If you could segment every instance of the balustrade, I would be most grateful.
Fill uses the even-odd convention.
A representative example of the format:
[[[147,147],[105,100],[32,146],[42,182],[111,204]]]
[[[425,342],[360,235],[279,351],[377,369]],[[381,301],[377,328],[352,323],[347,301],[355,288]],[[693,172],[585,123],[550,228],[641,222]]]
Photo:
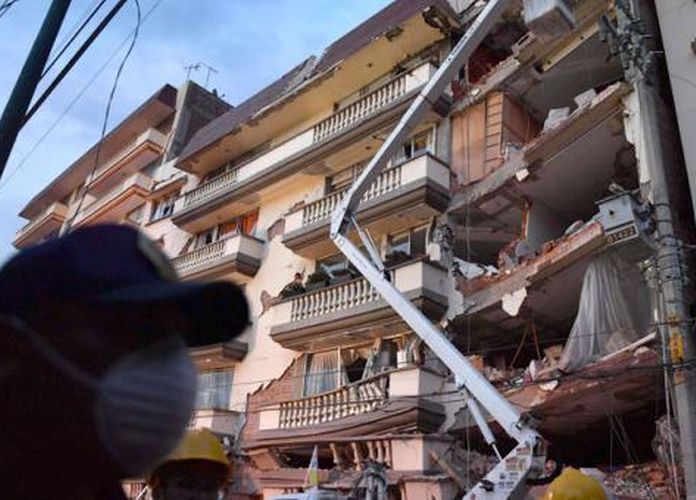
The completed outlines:
[[[307,205],[303,210],[303,225],[308,225],[329,218],[347,191],[346,189],[327,196]],[[383,195],[401,186],[401,180],[402,166],[400,165],[389,169],[381,173],[370,186],[361,199],[364,202]]]
[[[280,411],[279,424],[281,428],[294,428],[315,425],[375,410],[387,401],[389,374],[383,373],[372,377],[347,385],[332,391],[304,398],[280,403]]]
[[[398,77],[322,121],[315,126],[313,137],[314,142],[318,142],[339,132],[390,103],[405,94],[407,89],[407,75],[405,74]]]

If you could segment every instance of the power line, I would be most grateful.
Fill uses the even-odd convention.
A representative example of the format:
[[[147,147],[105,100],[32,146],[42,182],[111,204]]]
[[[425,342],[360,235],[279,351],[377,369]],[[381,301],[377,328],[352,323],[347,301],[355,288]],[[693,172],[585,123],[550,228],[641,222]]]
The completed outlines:
[[[117,70],[108,99],[103,122],[99,141],[97,144],[94,163],[86,179],[91,178],[94,173],[98,168],[101,150],[108,125],[108,121],[113,100],[123,69],[134,47],[137,40],[141,24],[141,10],[139,0],[134,0],[136,8],[136,25],[131,42]],[[68,232],[75,218],[79,213],[85,198],[87,189],[83,189],[75,210],[71,218],[67,221],[62,232]]]
[[[57,55],[53,59],[47,66],[42,73],[42,78],[46,75],[59,59],[62,55],[69,47],[86,26],[96,14],[107,0],[101,0],[101,1],[84,20],[81,25],[77,29],[63,45],[59,50]]]
[[[0,4],[0,19],[15,3],[19,0],[4,0],[2,4]]]
[[[58,74],[39,97],[25,115],[22,121],[24,125],[36,112],[53,91],[69,72],[72,68],[110,22],[120,10],[127,0],[119,0],[116,5],[112,8],[69,60]],[[43,72],[42,78],[47,73]],[[50,64],[53,65],[57,59]]]
[[[0,193],[9,182],[22,168],[30,157],[61,122],[74,106],[78,102],[125,45],[135,33],[135,28],[127,35],[111,54],[100,68],[94,74],[82,88],[76,96],[66,107],[58,117],[32,146],[26,154],[21,159],[13,170],[0,181]],[[156,0],[148,11],[142,16],[141,26],[143,25],[163,0]]]

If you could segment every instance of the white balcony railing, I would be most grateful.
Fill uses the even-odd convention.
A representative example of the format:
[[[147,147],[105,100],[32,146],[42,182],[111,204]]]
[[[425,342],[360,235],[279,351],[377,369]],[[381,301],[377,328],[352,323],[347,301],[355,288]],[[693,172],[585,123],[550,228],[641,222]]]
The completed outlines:
[[[77,225],[91,218],[100,211],[130,190],[132,189],[137,192],[149,191],[153,180],[149,176],[139,173],[132,176],[110,191],[102,197],[96,199],[90,204],[82,209],[80,213],[75,218],[74,225]],[[139,197],[138,201],[133,201],[120,207],[117,213],[121,216],[133,209],[143,201]]]
[[[204,183],[182,196],[175,209],[176,214],[201,205],[230,190],[233,186],[272,168],[288,158],[310,147],[316,142],[327,138],[375,113],[403,95],[424,85],[437,69],[429,62],[395,79],[352,104],[328,117],[309,129],[276,146],[255,158],[239,166],[236,170],[211,181]]]
[[[58,226],[65,220],[68,210],[67,206],[64,203],[56,202],[47,207],[42,213],[24,226],[16,233],[14,241],[17,243],[23,240],[45,223],[51,220],[55,220]]]
[[[371,412],[388,401],[388,391],[389,373],[385,372],[376,376],[347,385],[332,391],[292,401],[280,402],[279,428],[293,428],[304,427],[332,421],[354,415]]]
[[[350,314],[352,308],[380,300],[381,296],[373,286],[363,278],[359,278],[350,281],[303,294],[278,303],[274,307],[275,326],[284,325],[291,325],[301,320],[320,319],[330,313],[344,312]],[[426,289],[440,293],[444,286],[446,274],[442,269],[424,260],[415,260],[391,269],[392,282],[400,292],[410,292]]]
[[[323,220],[328,219],[347,191],[346,189],[327,196],[305,206],[302,211],[302,225],[308,225]],[[401,184],[401,175],[402,167],[398,166],[387,170],[380,174],[367,190],[361,199],[362,202],[370,200],[398,188]]]
[[[450,173],[448,168],[433,157],[427,154],[423,154],[382,172],[374,181],[360,200],[366,202],[380,197],[408,184],[419,181],[432,181],[448,191],[450,186],[449,181]],[[315,223],[323,221],[327,223],[334,210],[347,191],[343,190],[329,195],[307,204],[300,210],[289,214],[286,219],[286,234]]]
[[[435,72],[435,68],[430,62],[409,72],[396,77],[384,85],[356,101],[343,109],[338,111],[313,127],[313,141],[318,142],[338,133],[357,122],[379,110],[421,85],[425,84]]]
[[[227,261],[227,259],[239,254],[243,254],[253,259],[260,260],[263,252],[263,242],[247,235],[238,234],[220,240],[175,258],[172,261],[176,269],[181,276],[187,276],[199,273],[213,268]]]
[[[238,179],[238,170],[235,169],[220,176],[210,181],[204,183],[195,189],[187,193],[183,197],[183,207],[188,208],[199,204],[211,198],[215,197],[218,193],[226,191],[226,188],[236,183]]]

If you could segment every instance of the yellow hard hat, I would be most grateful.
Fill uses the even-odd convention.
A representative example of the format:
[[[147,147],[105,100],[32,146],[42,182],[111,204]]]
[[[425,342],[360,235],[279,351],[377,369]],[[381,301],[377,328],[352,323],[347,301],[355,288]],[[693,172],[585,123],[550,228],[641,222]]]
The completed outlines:
[[[599,482],[595,479],[584,474],[580,471],[571,467],[566,467],[559,476],[550,483],[542,500],[607,500],[607,497]]]
[[[189,430],[177,447],[164,461],[164,463],[170,462],[190,460],[205,460],[215,462],[229,468],[230,462],[225,453],[223,446],[214,434],[208,429],[202,428],[198,429]]]

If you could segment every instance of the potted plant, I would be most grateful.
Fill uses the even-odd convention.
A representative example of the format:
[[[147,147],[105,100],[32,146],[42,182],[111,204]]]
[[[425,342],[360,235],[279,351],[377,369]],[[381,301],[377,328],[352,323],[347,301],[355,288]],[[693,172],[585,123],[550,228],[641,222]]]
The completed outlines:
[[[302,283],[302,277],[300,273],[296,273],[294,279],[290,283],[286,284],[279,294],[282,299],[286,299],[295,296],[300,295],[306,292],[304,285]]]
[[[330,277],[323,269],[319,268],[314,272],[308,275],[306,282],[306,289],[308,292],[320,289],[325,287],[328,283]]]

